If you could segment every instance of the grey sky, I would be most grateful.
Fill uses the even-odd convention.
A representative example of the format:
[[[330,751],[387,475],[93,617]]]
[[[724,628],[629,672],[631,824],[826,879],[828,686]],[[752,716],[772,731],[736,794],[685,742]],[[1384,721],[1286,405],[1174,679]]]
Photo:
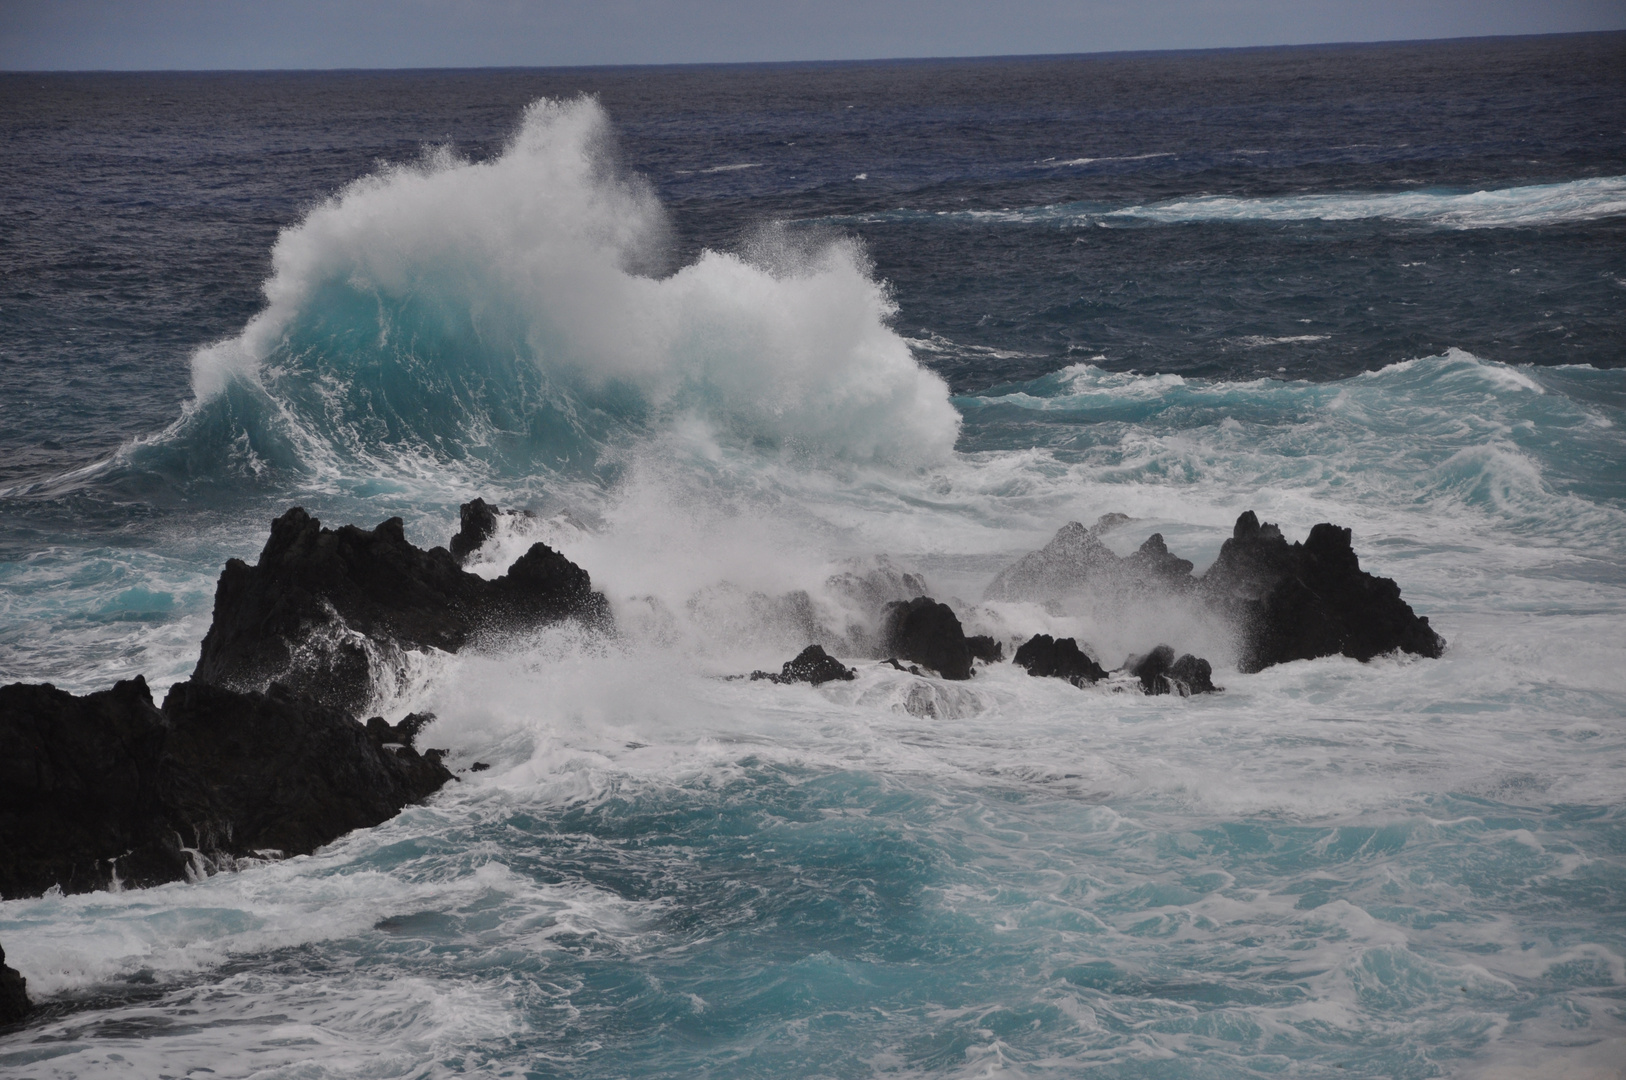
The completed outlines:
[[[1626,28],[1626,0],[1008,0],[998,3],[963,0],[597,0],[0,0],[0,69],[199,69],[516,66],[839,59],[1057,53],[1547,33]]]

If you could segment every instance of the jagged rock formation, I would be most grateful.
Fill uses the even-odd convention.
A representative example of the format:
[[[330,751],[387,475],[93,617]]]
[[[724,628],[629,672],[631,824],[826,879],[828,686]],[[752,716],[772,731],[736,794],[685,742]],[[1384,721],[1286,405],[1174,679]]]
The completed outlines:
[[[1326,523],[1315,525],[1305,542],[1289,544],[1275,525],[1261,524],[1251,510],[1241,515],[1215,563],[1200,579],[1192,578],[1192,563],[1168,552],[1161,534],[1151,535],[1133,555],[1120,559],[1099,540],[1099,533],[1119,522],[1109,515],[1091,529],[1070,521],[1042,550],[1028,554],[997,576],[986,592],[986,599],[1048,601],[1083,591],[1106,594],[1153,590],[1184,596],[1224,615],[1238,630],[1240,671],[1250,672],[1291,660],[1341,654],[1364,660],[1396,649],[1433,658],[1443,654],[1444,640],[1402,600],[1396,582],[1363,572],[1351,545],[1351,530]]]
[[[1118,521],[1104,518],[1095,527],[1087,528],[1078,522],[1067,522],[1044,548],[1026,555],[998,575],[985,591],[984,601],[1045,600],[1087,588],[1091,581],[1114,573],[1118,569],[1119,559],[1098,537]]]
[[[437,790],[451,777],[434,751],[421,756],[408,745],[388,750],[351,716],[275,685],[268,693],[242,693],[193,681],[172,687],[161,709],[154,706],[146,683],[139,677],[79,698],[49,685],[14,684],[0,688],[0,897],[36,895],[56,884],[73,893],[122,884],[143,887],[232,866],[238,859],[305,854],[353,829],[376,825]]]
[[[358,711],[366,706],[401,652],[412,650],[457,651],[479,635],[524,629],[568,617],[606,628],[611,618],[603,595],[592,590],[589,574],[543,543],[534,544],[501,578],[490,581],[462,570],[447,549],[420,550],[405,539],[402,519],[392,517],[371,531],[348,525],[332,531],[297,506],[276,519],[255,567],[234,558],[227,563],[218,582],[213,617],[193,680],[241,691],[264,691],[274,680],[335,708]]]
[[[32,1008],[26,993],[26,980],[14,969],[6,965],[4,949],[0,947],[0,1026],[17,1022],[25,1018]]]
[[[1048,634],[1037,634],[1017,649],[1012,662],[1026,669],[1030,676],[1060,678],[1079,686],[1092,684],[1108,675],[1107,670],[1080,650],[1074,638],[1055,639]]]
[[[481,498],[476,498],[470,502],[462,504],[460,508],[460,530],[453,536],[448,545],[450,553],[459,565],[466,564],[473,553],[496,533],[498,515],[502,513],[499,507],[487,503]]]
[[[1160,644],[1144,656],[1132,657],[1125,663],[1125,670],[1139,680],[1143,692],[1149,695],[1174,694],[1186,697],[1199,693],[1216,692],[1220,689],[1213,684],[1211,666],[1207,660],[1186,653],[1176,658],[1171,647]]]
[[[885,608],[881,637],[881,651],[887,655],[908,660],[934,670],[945,679],[964,680],[972,677],[972,656],[959,620],[951,608],[926,596],[921,596],[907,602],[899,601],[890,604]]]
[[[1004,648],[1002,643],[996,640],[990,634],[971,635],[966,638],[967,647],[973,659],[982,661],[989,664],[1002,662],[1004,658]]]
[[[1242,645],[1238,668],[1246,673],[1288,661],[1340,654],[1364,661],[1395,649],[1435,659],[1443,653],[1445,641],[1401,599],[1399,586],[1391,579],[1376,577],[1362,570],[1351,544],[1351,530],[1324,522],[1313,527],[1306,541],[1289,545],[1275,524],[1261,524],[1252,510],[1242,514],[1216,560],[1204,576],[1200,586],[1210,601],[1229,609],[1242,632]]]
[[[814,644],[806,648],[793,659],[784,664],[779,674],[755,670],[750,677],[752,681],[767,680],[782,684],[798,682],[806,682],[816,686],[829,681],[850,681],[856,678],[856,672],[828,655],[821,646]]]

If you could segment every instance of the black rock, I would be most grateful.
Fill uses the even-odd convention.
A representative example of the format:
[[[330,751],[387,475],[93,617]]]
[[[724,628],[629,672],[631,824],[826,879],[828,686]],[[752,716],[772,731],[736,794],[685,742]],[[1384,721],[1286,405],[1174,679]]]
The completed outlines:
[[[1018,648],[1012,662],[1026,669],[1031,676],[1062,678],[1078,686],[1091,684],[1105,677],[1108,673],[1078,647],[1075,639],[1067,638],[1057,640],[1046,634],[1038,634]]]
[[[1261,524],[1251,510],[1241,515],[1213,566],[1204,575],[1201,585],[1208,596],[1231,612],[1241,626],[1243,638],[1239,668],[1248,673],[1277,663],[1341,654],[1364,661],[1396,649],[1434,659],[1443,654],[1445,641],[1401,599],[1399,587],[1392,579],[1376,577],[1361,570],[1351,544],[1351,530],[1326,523],[1315,525],[1305,542],[1289,544],[1275,525]]]
[[[5,952],[0,947],[0,1025],[15,1023],[25,1018],[32,1009],[26,993],[26,981],[19,972],[5,964]]]
[[[449,542],[449,552],[460,565],[466,563],[473,553],[495,534],[497,523],[497,518],[501,511],[497,506],[487,503],[480,497],[460,506],[460,530]]]
[[[763,679],[782,684],[798,682],[807,682],[816,686],[829,681],[850,681],[856,678],[856,671],[846,667],[837,660],[829,656],[821,646],[815,644],[807,647],[793,659],[783,664],[781,673],[775,674],[763,671],[754,671],[751,676],[752,681]]]
[[[145,682],[138,678],[80,698],[52,687],[18,684],[0,687],[0,897],[34,896],[55,884],[72,893],[121,884],[141,887],[230,867],[237,859],[305,854],[353,829],[375,825],[435,791],[451,777],[436,753],[384,748],[351,715],[276,686],[268,693],[242,693],[193,681],[174,686],[160,709],[154,706]]]
[[[934,670],[946,680],[964,680],[972,677],[972,658],[962,626],[951,608],[922,595],[908,602],[899,601],[888,604],[884,611],[881,638],[881,650],[884,654],[909,660]]]
[[[1145,656],[1129,658],[1124,668],[1139,680],[1145,694],[1154,695],[1175,693],[1184,696],[1200,693],[1216,692],[1218,688],[1212,682],[1212,669],[1208,661],[1185,653],[1176,659],[1173,649],[1166,645],[1159,645]]]
[[[405,540],[401,518],[391,518],[370,531],[347,525],[332,531],[297,506],[278,518],[255,567],[235,559],[228,561],[217,586],[213,618],[193,680],[241,691],[263,691],[275,680],[333,707],[359,712],[375,695],[375,687],[390,676],[401,651],[435,649],[454,653],[481,634],[518,630],[570,617],[607,628],[610,614],[603,595],[592,590],[589,574],[544,544],[537,543],[500,578],[490,581],[462,570],[446,549],[421,550]]]
[[[375,742],[382,746],[395,745],[410,748],[415,747],[415,740],[420,731],[435,719],[435,713],[412,713],[396,724],[391,725],[380,716],[371,717],[365,723],[365,729]]]
[[[0,688],[0,898],[35,895],[55,884],[72,893],[107,887],[116,873],[126,881],[145,883],[184,877],[188,859],[173,840],[160,792],[162,767],[171,725],[153,704],[147,684],[139,677],[79,698],[49,685],[14,684]]]
[[[972,658],[987,663],[998,663],[1004,660],[1003,644],[995,640],[991,635],[974,635],[966,638],[967,646]]]

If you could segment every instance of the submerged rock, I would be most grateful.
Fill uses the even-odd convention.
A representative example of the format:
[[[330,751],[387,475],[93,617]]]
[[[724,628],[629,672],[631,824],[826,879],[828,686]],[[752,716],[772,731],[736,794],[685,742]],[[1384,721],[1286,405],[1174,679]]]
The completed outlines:
[[[194,681],[172,687],[161,709],[154,706],[146,684],[140,677],[79,698],[48,685],[0,686],[0,897],[33,896],[55,885],[74,893],[120,884],[141,887],[231,867],[239,860],[306,854],[354,829],[376,825],[437,790],[451,777],[435,753],[383,747],[352,716],[276,685],[267,693],[243,693]]]
[[[1201,693],[1216,692],[1220,689],[1213,684],[1211,664],[1206,660],[1187,653],[1176,658],[1171,647],[1160,644],[1144,656],[1129,658],[1124,669],[1140,681],[1143,692],[1149,695],[1178,694],[1183,697]]]
[[[934,670],[945,679],[964,680],[972,677],[972,656],[960,621],[949,606],[923,595],[907,602],[899,601],[888,604],[884,612],[881,640],[882,654],[908,660]]]
[[[1228,609],[1240,626],[1243,641],[1238,668],[1249,673],[1277,663],[1340,654],[1364,661],[1396,649],[1434,659],[1443,654],[1445,640],[1400,597],[1400,589],[1392,579],[1380,578],[1361,570],[1351,543],[1351,530],[1324,522],[1313,527],[1305,542],[1289,544],[1275,524],[1262,524],[1251,510],[1241,515],[1218,557],[1202,579],[1201,587],[1211,601]]]
[[[1037,634],[1017,649],[1012,662],[1026,669],[1030,676],[1060,678],[1079,686],[1091,684],[1107,676],[1106,670],[1081,650],[1073,638],[1056,639],[1046,634]]]
[[[0,946],[0,1025],[15,1023],[25,1018],[30,1012],[32,1007],[26,992],[26,981],[19,972],[5,964],[4,948]]]
[[[807,647],[793,659],[784,664],[779,674],[762,671],[754,671],[750,677],[754,681],[763,679],[782,684],[797,682],[806,682],[816,686],[829,681],[850,681],[856,678],[856,671],[846,667],[837,660],[829,656],[821,646],[814,644]]]
[[[218,581],[213,617],[193,680],[241,691],[263,691],[275,680],[333,707],[359,712],[375,694],[375,686],[402,651],[435,649],[454,653],[480,634],[518,630],[568,618],[607,628],[611,616],[603,595],[592,590],[589,574],[546,545],[538,542],[501,577],[490,581],[461,569],[446,548],[420,549],[406,541],[401,518],[390,518],[371,531],[348,525],[332,531],[297,506],[277,519],[256,566],[230,559]]]

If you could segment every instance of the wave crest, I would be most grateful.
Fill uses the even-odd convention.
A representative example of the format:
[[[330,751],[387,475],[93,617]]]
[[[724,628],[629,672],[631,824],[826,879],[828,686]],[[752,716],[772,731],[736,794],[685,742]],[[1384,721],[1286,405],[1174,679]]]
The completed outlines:
[[[282,233],[275,247],[265,309],[235,338],[199,350],[191,360],[195,403],[162,443],[202,467],[235,459],[263,467],[346,474],[360,467],[397,473],[458,460],[510,475],[540,467],[590,471],[629,443],[656,431],[695,430],[712,440],[821,458],[913,464],[946,459],[960,426],[943,381],[921,367],[888,322],[895,309],[885,284],[874,279],[861,248],[847,240],[768,259],[711,251],[667,277],[647,273],[668,237],[664,212],[647,185],[614,169],[609,120],[595,99],[534,102],[504,152],[487,161],[464,161],[445,149],[357,180]]]

